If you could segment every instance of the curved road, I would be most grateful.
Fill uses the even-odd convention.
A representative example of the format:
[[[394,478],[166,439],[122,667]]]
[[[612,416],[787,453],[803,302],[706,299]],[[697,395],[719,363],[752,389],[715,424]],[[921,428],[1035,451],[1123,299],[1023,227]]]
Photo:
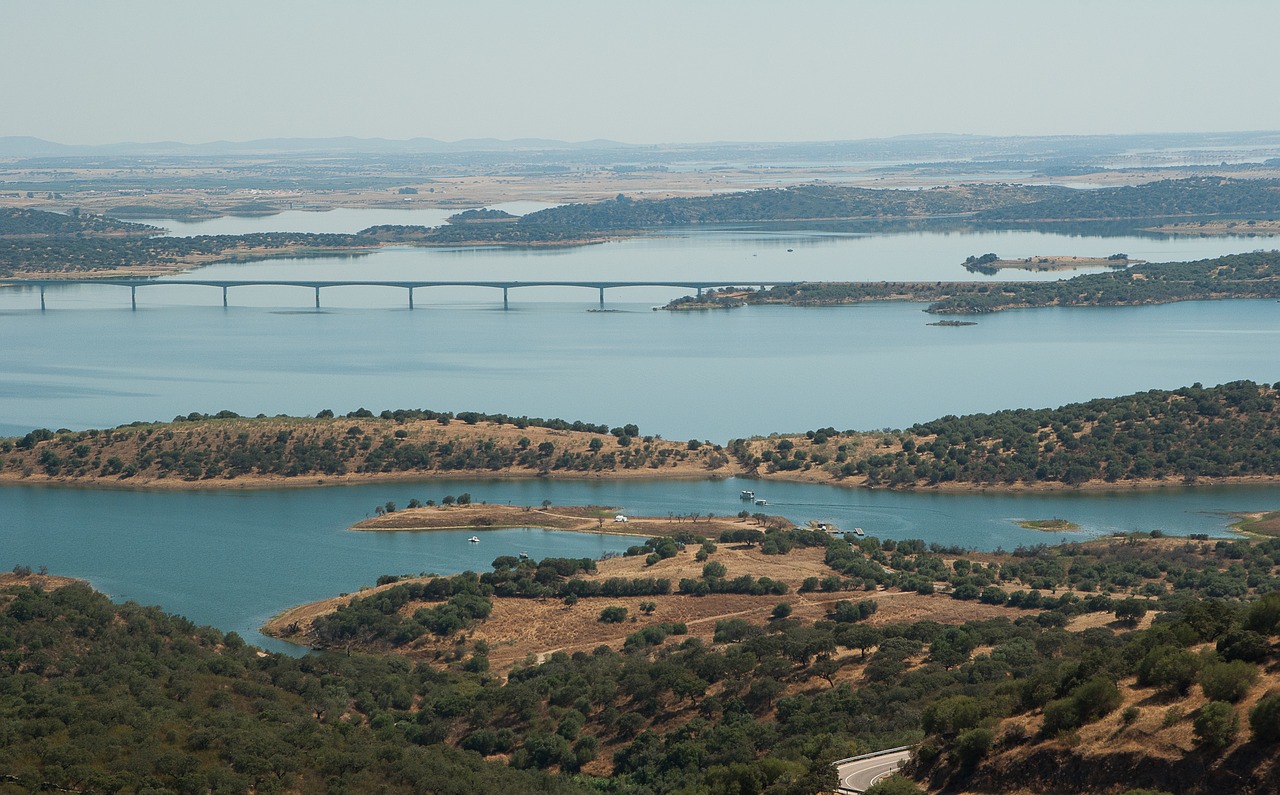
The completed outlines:
[[[911,756],[913,748],[888,754],[847,762],[837,767],[839,786],[844,789],[859,792],[863,792],[881,779],[886,777],[899,769]]]

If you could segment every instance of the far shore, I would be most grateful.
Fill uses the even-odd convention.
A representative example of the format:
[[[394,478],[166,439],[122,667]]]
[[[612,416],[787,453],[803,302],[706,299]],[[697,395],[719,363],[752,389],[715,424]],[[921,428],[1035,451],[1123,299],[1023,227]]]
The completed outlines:
[[[466,480],[519,480],[534,479],[590,481],[633,480],[697,481],[736,478],[760,483],[789,482],[831,486],[839,488],[928,493],[1003,493],[1110,492],[1226,486],[1280,486],[1280,476],[1201,477],[1190,483],[1182,479],[1115,481],[1093,480],[1077,485],[1053,481],[1006,483],[953,482],[907,486],[868,486],[863,477],[834,478],[824,471],[755,473],[730,465],[713,471],[688,468],[622,469],[607,472],[551,471],[544,473],[527,469],[422,471],[333,475],[269,476],[258,475],[190,480],[180,478],[54,477],[35,472],[27,476],[11,471],[0,473],[0,487],[25,486],[60,488],[112,489],[131,491],[208,491],[313,488],[391,483],[418,483]]]

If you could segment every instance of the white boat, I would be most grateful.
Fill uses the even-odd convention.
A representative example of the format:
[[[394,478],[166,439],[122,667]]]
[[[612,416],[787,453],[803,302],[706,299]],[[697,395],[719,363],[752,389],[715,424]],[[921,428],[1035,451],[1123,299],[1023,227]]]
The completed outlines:
[[[767,500],[762,498],[760,499],[756,499],[753,503],[757,506],[763,506],[767,505]]]
[[[529,552],[525,551],[521,551],[518,557],[522,560],[526,560],[530,558]]]
[[[755,499],[755,495],[754,491],[750,490],[742,490],[740,493],[740,499],[747,501],[752,501]]]
[[[471,536],[473,537],[468,538],[468,542],[473,543],[479,543],[480,539],[476,536]]]

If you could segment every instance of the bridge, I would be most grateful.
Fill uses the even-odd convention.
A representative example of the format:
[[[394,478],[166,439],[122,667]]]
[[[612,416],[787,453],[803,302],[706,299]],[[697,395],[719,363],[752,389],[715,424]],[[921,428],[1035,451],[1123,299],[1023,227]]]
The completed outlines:
[[[321,308],[321,289],[338,287],[386,287],[406,289],[408,298],[408,309],[414,309],[414,290],[444,287],[481,287],[501,290],[504,309],[509,307],[509,290],[532,287],[572,287],[598,290],[599,304],[603,308],[605,289],[634,287],[666,287],[696,291],[700,299],[704,290],[746,285],[757,286],[762,290],[775,285],[796,283],[795,279],[782,280],[694,281],[400,281],[341,280],[337,281],[294,280],[218,280],[184,279],[163,280],[138,278],[134,279],[76,279],[0,281],[0,286],[38,288],[41,311],[46,309],[46,288],[73,285],[116,286],[130,289],[131,309],[137,310],[137,290],[143,287],[166,286],[203,286],[221,289],[223,307],[229,306],[229,288],[258,287],[265,286],[306,288],[314,291],[315,307]]]

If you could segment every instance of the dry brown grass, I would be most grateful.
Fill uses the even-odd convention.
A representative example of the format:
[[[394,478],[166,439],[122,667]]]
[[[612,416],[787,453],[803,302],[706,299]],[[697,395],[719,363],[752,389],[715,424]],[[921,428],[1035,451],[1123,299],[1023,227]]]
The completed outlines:
[[[531,449],[549,441],[557,454],[588,454],[593,440],[601,442],[601,453],[613,453],[620,458],[624,450],[613,435],[483,422],[468,424],[456,420],[445,426],[434,420],[392,420],[339,417],[330,419],[275,417],[258,419],[239,418],[193,422],[160,423],[102,431],[96,436],[65,434],[27,450],[15,449],[3,455],[0,481],[171,489],[212,489],[331,485],[380,481],[489,477],[546,477],[631,479],[728,477],[739,471],[732,462],[711,469],[710,458],[716,455],[713,446],[705,445],[697,451],[687,451],[687,444],[654,437],[651,442],[635,439],[630,447],[640,451],[648,446],[652,463],[625,469],[620,460],[614,467],[591,470],[562,470],[539,466],[516,466],[497,469],[426,469],[334,475],[315,473],[292,476],[260,473],[193,479],[174,473],[163,475],[155,464],[131,477],[102,474],[98,466],[87,467],[84,475],[69,475],[70,466],[57,476],[46,475],[38,463],[41,452],[50,447],[66,460],[75,445],[86,444],[91,450],[86,460],[103,462],[115,456],[127,463],[136,461],[144,446],[157,435],[173,436],[152,448],[152,453],[162,449],[207,449],[230,444],[243,432],[255,443],[273,439],[279,431],[288,431],[317,445],[327,439],[346,440],[349,429],[356,427],[376,445],[400,432],[404,442],[473,445],[492,444],[499,448],[518,449],[523,438]],[[347,467],[354,470],[361,459],[359,455]],[[659,450],[668,453],[659,459]]]
[[[617,521],[617,509],[605,506],[550,506],[546,508],[527,506],[495,505],[473,503],[468,505],[434,506],[402,510],[364,520],[354,525],[352,529],[371,531],[386,530],[390,531],[460,529],[487,529],[507,527],[530,527],[636,536],[646,538],[686,533],[715,539],[724,531],[742,529],[763,529],[756,520],[733,517],[700,516],[696,518],[660,517],[628,517],[626,522]],[[790,528],[792,523],[775,516],[774,521],[779,527]]]
[[[764,555],[756,548],[721,545],[710,559],[724,564],[729,578],[747,574],[787,582],[790,591],[784,595],[715,594],[701,597],[675,594],[662,596],[615,598],[603,597],[583,598],[571,607],[556,599],[494,598],[491,616],[466,634],[469,641],[484,640],[491,648],[489,655],[492,671],[501,674],[526,659],[540,660],[555,652],[589,652],[602,644],[619,650],[628,635],[651,625],[682,622],[688,626],[689,635],[711,643],[717,621],[736,617],[761,626],[768,624],[773,608],[782,601],[792,605],[792,618],[809,623],[824,618],[836,601],[875,598],[879,608],[869,621],[872,625],[929,620],[952,624],[995,617],[1023,615],[1025,611],[951,599],[943,595],[924,595],[902,591],[797,593],[804,578],[830,576],[821,549],[797,549],[786,555]],[[587,579],[649,577],[679,579],[701,577],[703,563],[696,560],[693,547],[649,567],[642,556],[615,558],[600,562],[597,573],[582,576]],[[298,638],[307,638],[312,620],[351,600],[378,592],[382,588],[370,588],[355,594],[303,605],[276,616],[262,630],[267,634],[285,637],[284,628],[295,622],[299,627]],[[415,647],[395,651],[421,659],[437,659],[454,646],[456,640],[427,638],[422,639]],[[609,606],[627,607],[628,620],[620,624],[605,624],[597,620],[602,609]],[[657,608],[647,617],[640,610],[641,602],[653,602]],[[408,616],[424,604],[410,603],[401,611]],[[852,668],[842,676],[856,676]]]

